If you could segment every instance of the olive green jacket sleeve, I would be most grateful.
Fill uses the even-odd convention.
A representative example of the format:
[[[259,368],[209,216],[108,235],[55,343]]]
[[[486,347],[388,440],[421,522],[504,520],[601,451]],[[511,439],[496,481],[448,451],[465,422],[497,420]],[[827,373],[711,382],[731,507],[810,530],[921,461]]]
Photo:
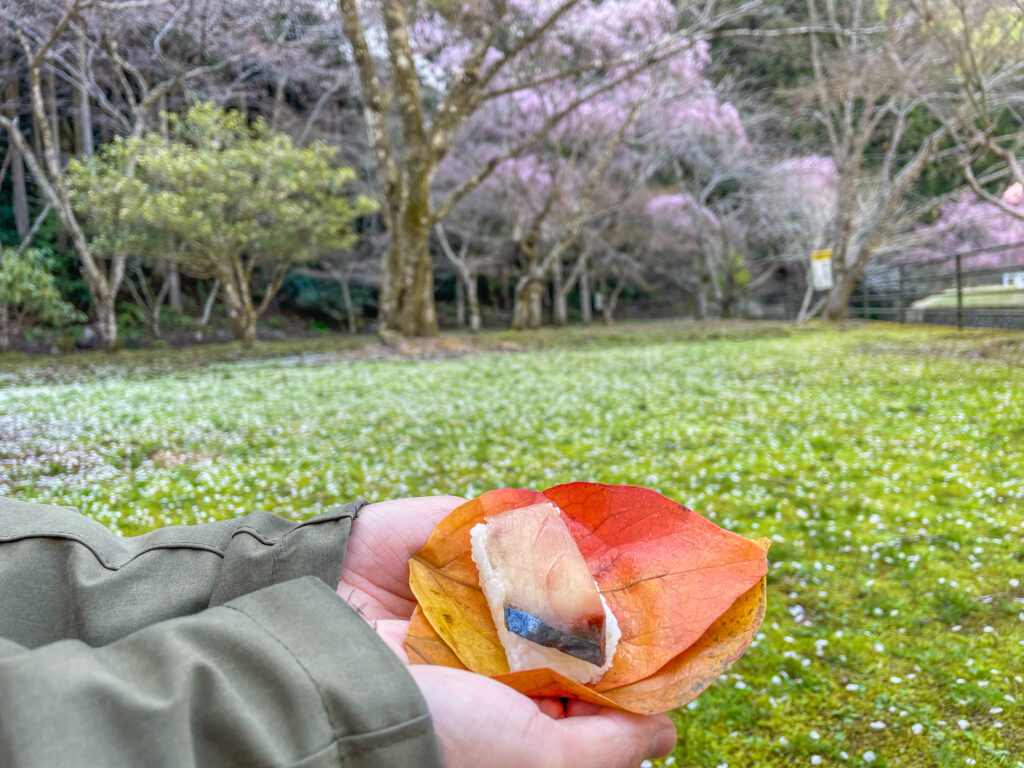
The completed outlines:
[[[89,768],[211,766],[441,766],[427,707],[407,670],[359,615],[335,594],[348,533],[362,503],[349,504],[298,525],[265,513],[200,526],[167,528],[124,540],[72,510],[0,500],[0,766],[15,768],[66,766]]]

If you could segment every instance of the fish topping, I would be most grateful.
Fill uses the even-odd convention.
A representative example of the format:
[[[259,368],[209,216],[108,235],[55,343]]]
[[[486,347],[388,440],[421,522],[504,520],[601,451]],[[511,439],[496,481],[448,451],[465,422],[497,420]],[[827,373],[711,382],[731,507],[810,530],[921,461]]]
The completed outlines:
[[[597,666],[602,666],[605,661],[605,636],[603,622],[590,622],[582,631],[568,632],[553,627],[538,618],[506,605],[504,611],[506,628],[517,635],[540,645],[554,649]]]

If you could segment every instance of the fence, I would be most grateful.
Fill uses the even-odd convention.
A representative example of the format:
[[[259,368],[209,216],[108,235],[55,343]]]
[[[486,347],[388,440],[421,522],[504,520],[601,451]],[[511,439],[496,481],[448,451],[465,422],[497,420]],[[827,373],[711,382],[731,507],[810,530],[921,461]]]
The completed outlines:
[[[972,250],[926,261],[905,262],[869,267],[851,297],[847,317],[949,325],[1024,329],[1024,242],[1010,245]]]

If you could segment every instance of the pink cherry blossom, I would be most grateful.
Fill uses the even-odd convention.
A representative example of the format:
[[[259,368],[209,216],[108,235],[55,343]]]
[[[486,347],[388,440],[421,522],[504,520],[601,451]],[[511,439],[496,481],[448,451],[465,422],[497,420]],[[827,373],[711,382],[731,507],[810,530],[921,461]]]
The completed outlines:
[[[1019,206],[1024,204],[1024,186],[1020,182],[1016,182],[1006,189],[1003,195],[1003,201],[1012,206]]]

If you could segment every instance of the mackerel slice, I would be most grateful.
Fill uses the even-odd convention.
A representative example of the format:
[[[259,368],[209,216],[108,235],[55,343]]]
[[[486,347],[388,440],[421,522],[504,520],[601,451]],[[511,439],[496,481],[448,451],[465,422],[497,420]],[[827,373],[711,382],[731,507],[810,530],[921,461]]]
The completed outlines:
[[[604,646],[603,615],[601,626],[588,626],[583,632],[566,632],[551,626],[534,616],[505,605],[504,612],[506,628],[512,633],[545,647],[551,648],[597,666],[604,665]]]

